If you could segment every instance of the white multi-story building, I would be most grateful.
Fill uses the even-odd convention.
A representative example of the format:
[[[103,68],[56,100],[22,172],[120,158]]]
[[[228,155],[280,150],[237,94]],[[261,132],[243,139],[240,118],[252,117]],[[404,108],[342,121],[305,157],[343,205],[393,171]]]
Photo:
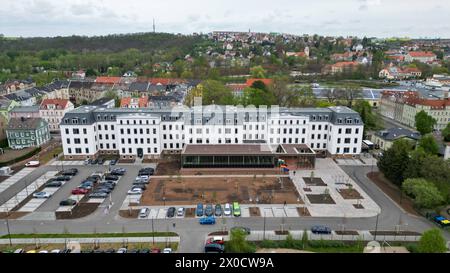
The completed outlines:
[[[258,144],[263,143],[271,145],[286,144],[306,144],[318,154],[329,155],[355,155],[360,153],[363,135],[363,123],[358,113],[346,107],[312,108],[249,108],[211,105],[202,107],[184,108],[152,108],[138,109],[116,108],[105,108],[94,106],[83,106],[66,113],[60,125],[64,154],[66,159],[75,159],[94,158],[102,154],[119,154],[122,159],[147,158],[157,158],[163,153],[180,153],[187,144],[197,145],[206,144],[224,145],[241,144]]]
[[[40,105],[39,111],[40,117],[47,121],[50,131],[59,131],[59,125],[65,113],[69,111],[74,109],[74,105],[67,99],[44,99]]]

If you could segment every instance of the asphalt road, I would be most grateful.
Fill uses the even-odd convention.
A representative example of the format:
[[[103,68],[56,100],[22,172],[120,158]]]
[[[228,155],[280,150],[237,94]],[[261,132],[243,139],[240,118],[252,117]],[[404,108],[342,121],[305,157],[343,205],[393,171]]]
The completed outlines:
[[[61,233],[67,229],[69,233],[118,232],[147,232],[152,231],[151,220],[127,219],[118,216],[118,212],[137,173],[141,166],[137,165],[126,165],[127,173],[122,177],[112,195],[113,205],[108,214],[104,214],[104,208],[100,208],[92,214],[84,218],[72,220],[43,221],[29,220],[9,220],[11,233]],[[341,166],[344,171],[352,177],[381,208],[381,212],[378,218],[378,230],[394,230],[398,224],[402,230],[408,230],[421,232],[435,226],[424,218],[413,216],[406,213],[399,207],[374,184],[365,175],[373,169],[371,167],[357,166]],[[202,252],[204,239],[209,232],[220,230],[224,226],[228,229],[234,226],[244,226],[254,230],[263,230],[264,220],[261,216],[249,218],[227,218],[224,224],[221,219],[213,226],[203,226],[199,224],[197,219],[154,219],[154,231],[175,231],[181,236],[180,252]],[[286,218],[272,218],[266,217],[266,230],[280,229],[283,220],[285,229],[298,230],[310,229],[315,224],[325,225],[336,230],[341,228],[344,223],[346,229],[367,230],[374,230],[376,225],[377,217],[363,218],[320,218],[314,217]],[[39,208],[38,211],[52,211],[58,202],[68,196],[72,188],[77,186],[87,175],[97,170],[105,170],[106,166],[78,166],[80,173],[53,196],[54,200],[50,200]],[[25,183],[30,183],[48,170],[61,169],[53,166],[46,166],[37,169],[4,193],[1,195],[14,195],[14,191],[18,192],[23,188]],[[7,234],[6,225],[0,223],[0,234]],[[450,236],[447,231],[445,235],[449,241]],[[109,199],[105,199],[105,204],[109,204]]]

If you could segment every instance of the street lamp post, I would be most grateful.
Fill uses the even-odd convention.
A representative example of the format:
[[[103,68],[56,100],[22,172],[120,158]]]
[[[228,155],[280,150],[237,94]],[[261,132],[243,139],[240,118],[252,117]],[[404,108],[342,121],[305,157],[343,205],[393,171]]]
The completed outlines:
[[[154,227],[154,219],[152,215],[151,219],[152,231],[152,237],[153,245],[155,244],[155,240]]]
[[[8,235],[9,241],[9,245],[12,246],[12,242],[10,230],[9,221],[7,217],[6,219],[6,224]]]
[[[376,221],[375,232],[374,237],[374,241],[376,241],[378,226],[379,214],[381,213],[377,213]]]
[[[264,211],[263,226],[263,240],[265,240],[265,236],[266,224],[266,211]]]

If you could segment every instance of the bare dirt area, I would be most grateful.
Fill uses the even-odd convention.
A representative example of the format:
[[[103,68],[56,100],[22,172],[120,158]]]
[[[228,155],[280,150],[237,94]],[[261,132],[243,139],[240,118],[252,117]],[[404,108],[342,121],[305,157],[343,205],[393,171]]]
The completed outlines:
[[[156,168],[155,175],[176,175],[180,174],[180,161],[172,161],[168,162],[162,162],[158,163]]]
[[[321,178],[317,177],[312,177],[314,178],[308,177],[303,177],[304,182],[305,180],[306,185],[311,186],[327,186],[327,185]]]
[[[249,208],[250,216],[252,217],[257,216],[261,216],[260,211],[261,210],[257,207],[251,207]]]
[[[300,217],[301,216],[311,216],[309,210],[305,207],[297,207],[297,211]]]
[[[119,216],[123,217],[124,218],[128,218],[135,219],[137,218],[139,214],[139,210],[137,209],[134,209],[130,210],[120,210],[119,212]]]
[[[22,217],[28,214],[30,212],[24,212],[12,211],[8,213],[4,212],[0,212],[0,219],[17,219]]]
[[[77,206],[76,205],[70,213],[70,211],[64,212],[55,212],[56,219],[72,219],[81,218],[89,215],[95,211],[98,207],[101,204],[97,203],[84,203],[80,202]]]
[[[164,204],[164,197],[166,204],[171,204],[178,205],[195,204],[199,202],[210,203],[227,203],[236,201],[245,204],[253,203],[257,198],[260,203],[266,204],[297,203],[299,195],[295,187],[290,178],[286,177],[235,177],[229,176],[225,178],[219,177],[204,177],[198,176],[186,178],[182,177],[164,178],[154,178],[145,191],[141,199],[141,205],[160,205]]]
[[[357,190],[353,189],[341,189],[337,192],[339,192],[341,196],[345,199],[363,199],[363,198]]]
[[[335,204],[335,202],[329,194],[308,194],[306,195],[310,202],[310,203],[315,204]]]
[[[334,232],[338,235],[359,235],[358,231],[352,230],[337,230]]]
[[[196,217],[195,216],[195,208],[187,208],[185,212],[185,217],[190,218]]]
[[[414,209],[414,207],[412,200],[404,194],[402,195],[400,189],[387,180],[382,173],[378,172],[372,172],[367,174],[367,177],[373,182],[387,195],[393,200],[407,212],[414,215],[419,216],[421,215]]]

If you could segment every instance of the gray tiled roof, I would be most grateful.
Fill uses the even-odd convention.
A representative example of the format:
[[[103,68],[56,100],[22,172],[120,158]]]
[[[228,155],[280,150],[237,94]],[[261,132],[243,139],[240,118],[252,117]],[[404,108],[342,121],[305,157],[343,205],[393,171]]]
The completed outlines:
[[[404,137],[410,138],[411,139],[416,140],[420,139],[421,135],[417,132],[414,132],[410,130],[402,128],[389,128],[389,129],[376,132],[375,135],[376,135],[385,140],[391,141],[394,140]]]
[[[47,123],[41,118],[11,118],[8,124],[7,130],[11,130],[28,129],[36,129],[42,126],[43,123]]]

